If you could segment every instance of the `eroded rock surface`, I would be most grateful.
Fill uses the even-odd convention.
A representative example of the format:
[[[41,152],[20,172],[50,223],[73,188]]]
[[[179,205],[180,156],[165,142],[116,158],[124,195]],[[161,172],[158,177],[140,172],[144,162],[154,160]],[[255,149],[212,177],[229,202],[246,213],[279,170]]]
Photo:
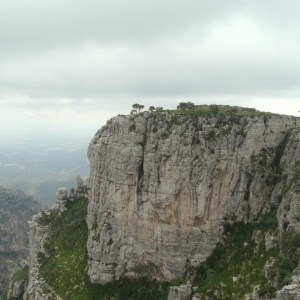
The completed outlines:
[[[274,166],[279,165],[288,137],[289,131],[300,125],[299,119],[286,116],[245,117],[233,120],[229,117],[202,117],[184,119],[165,112],[152,117],[148,114],[143,114],[133,117],[119,116],[110,120],[95,136],[90,144],[88,152],[91,168],[89,187],[90,193],[87,221],[90,233],[87,245],[89,257],[89,275],[92,283],[106,283],[123,275],[133,277],[144,275],[161,279],[168,280],[182,274],[187,259],[196,265],[210,254],[221,236],[224,222],[230,222],[252,220],[278,198],[282,187],[276,183],[277,174],[272,173],[267,167],[271,161]]]
[[[187,285],[183,285],[171,287],[168,296],[168,300],[190,300],[192,292],[192,286],[189,284],[185,284]]]

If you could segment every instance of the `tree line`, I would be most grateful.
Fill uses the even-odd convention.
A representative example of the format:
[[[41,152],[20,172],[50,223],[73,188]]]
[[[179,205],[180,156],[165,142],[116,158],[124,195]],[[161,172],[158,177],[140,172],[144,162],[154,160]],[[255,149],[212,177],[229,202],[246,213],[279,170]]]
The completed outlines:
[[[144,109],[144,105],[142,105],[135,103],[137,104],[133,104],[132,107],[133,109],[131,110],[131,114],[135,114],[140,113],[140,111]],[[153,112],[154,111],[163,111],[163,107],[158,107],[150,106],[149,109],[149,111]]]
[[[181,102],[177,107],[177,109],[182,110],[191,110],[195,108],[195,104],[190,102]],[[145,106],[137,103],[132,105],[133,110],[132,108],[131,114],[135,114],[140,113],[140,111],[144,109]],[[163,111],[163,107],[158,107],[150,106],[148,110],[152,112],[155,111]]]
[[[178,110],[187,111],[195,110],[196,109],[196,105],[194,103],[190,102],[180,102],[177,106],[177,108]],[[131,114],[135,114],[139,113],[144,109],[144,105],[141,105],[137,103],[132,105],[133,110],[132,108]],[[211,104],[209,107],[211,114],[216,115],[218,114],[219,110],[219,106],[215,104]],[[158,107],[150,106],[148,110],[151,112],[155,111],[159,112],[163,111],[163,107]],[[236,110],[238,109],[236,108],[235,108]]]

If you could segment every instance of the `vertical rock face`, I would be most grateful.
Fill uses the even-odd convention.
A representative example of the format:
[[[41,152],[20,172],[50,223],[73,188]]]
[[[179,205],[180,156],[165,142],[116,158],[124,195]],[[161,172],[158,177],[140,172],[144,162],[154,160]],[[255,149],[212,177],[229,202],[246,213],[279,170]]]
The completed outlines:
[[[300,189],[300,163],[299,165],[300,157],[300,132],[297,128],[297,130],[293,131],[289,139],[289,142],[286,147],[286,150],[281,160],[281,164],[287,167],[283,174],[285,178],[286,185],[284,187],[282,195],[282,201],[278,210],[277,216],[279,223],[279,228],[282,230],[296,230],[300,231]]]
[[[283,173],[284,182],[275,187],[275,189],[282,187],[282,199],[277,212],[277,218],[279,222],[279,228],[281,231],[296,232],[300,232],[300,155],[300,129],[295,129],[290,136],[284,154],[281,159],[281,165],[286,167]],[[292,300],[300,299],[300,264],[293,272],[290,284],[288,284],[278,291],[277,290],[275,300],[283,300],[287,299]]]
[[[8,286],[9,279],[14,270],[22,265],[27,257],[28,253],[28,246],[29,242],[28,235],[29,228],[27,222],[31,219],[34,214],[38,213],[41,209],[40,204],[24,193],[20,191],[15,191],[1,187],[0,188],[0,296]]]
[[[276,178],[275,170],[281,159],[289,130],[300,125],[299,119],[286,116],[256,117],[252,118],[246,117],[236,119],[229,117],[208,117],[186,118],[162,112],[154,117],[146,113],[133,117],[120,116],[110,120],[102,129],[97,132],[89,147],[88,154],[90,161],[91,171],[89,183],[90,193],[87,221],[90,232],[87,246],[89,257],[89,275],[92,283],[106,283],[122,275],[134,277],[145,275],[167,280],[180,275],[183,271],[187,258],[193,264],[197,264],[208,256],[221,236],[224,222],[231,221],[250,220],[256,217],[270,200],[275,201],[279,190],[274,189]],[[274,166],[273,173],[263,168],[271,161]]]

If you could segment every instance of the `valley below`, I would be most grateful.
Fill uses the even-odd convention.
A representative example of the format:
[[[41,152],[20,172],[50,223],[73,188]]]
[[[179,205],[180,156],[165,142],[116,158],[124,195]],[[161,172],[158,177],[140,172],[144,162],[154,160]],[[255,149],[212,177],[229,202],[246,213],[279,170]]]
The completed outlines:
[[[86,144],[88,143],[85,139],[76,137],[70,138],[51,137],[50,139],[42,138],[27,138],[11,137],[9,142],[4,143],[0,150],[0,185],[17,190],[21,190],[46,205],[51,206],[56,202],[55,193],[58,188],[64,186],[70,189],[74,184],[74,179],[79,173],[83,178],[87,178],[89,174],[89,164],[86,154]]]

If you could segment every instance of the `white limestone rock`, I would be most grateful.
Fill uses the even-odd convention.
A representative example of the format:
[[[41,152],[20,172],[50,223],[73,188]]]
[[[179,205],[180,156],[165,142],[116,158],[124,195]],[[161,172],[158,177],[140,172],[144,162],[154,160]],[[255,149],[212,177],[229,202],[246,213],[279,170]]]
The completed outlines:
[[[293,283],[289,285],[284,286],[281,290],[276,292],[276,298],[272,299],[275,300],[299,300],[300,298],[300,285],[299,280],[298,278],[297,283]]]
[[[59,188],[56,193],[57,200],[53,208],[51,209],[55,209],[59,211],[60,212],[62,212],[66,210],[66,204],[68,200],[68,192],[67,188],[63,187],[61,188]]]
[[[76,181],[76,186],[75,190],[77,198],[78,197],[84,197],[86,192],[86,185],[85,185],[83,180],[79,177],[81,176],[77,176]]]
[[[190,300],[192,292],[192,286],[189,284],[185,284],[187,285],[183,285],[172,287],[171,286],[169,292],[168,296],[168,300]]]
[[[216,127],[217,118],[202,117],[184,122],[168,132],[167,125],[173,115],[157,115],[156,119],[142,114],[135,117],[118,116],[112,119],[98,131],[90,144],[88,152],[91,169],[89,183],[90,192],[87,221],[90,232],[87,245],[89,258],[88,263],[88,273],[92,283],[106,283],[123,275],[131,277],[146,276],[169,280],[182,274],[187,258],[195,266],[209,255],[221,237],[224,222],[235,222],[255,218],[270,201],[275,202],[281,190],[267,183],[267,176],[263,177],[254,162],[260,159],[258,154],[266,148],[272,149],[273,159],[278,145],[283,141],[287,131],[300,125],[299,118],[284,116],[242,118],[226,130]],[[215,133],[212,139],[211,131]],[[229,122],[227,117],[224,122]]]
[[[251,295],[251,299],[254,300],[261,300],[260,295],[259,297],[259,293],[260,285],[256,285],[253,290]]]

